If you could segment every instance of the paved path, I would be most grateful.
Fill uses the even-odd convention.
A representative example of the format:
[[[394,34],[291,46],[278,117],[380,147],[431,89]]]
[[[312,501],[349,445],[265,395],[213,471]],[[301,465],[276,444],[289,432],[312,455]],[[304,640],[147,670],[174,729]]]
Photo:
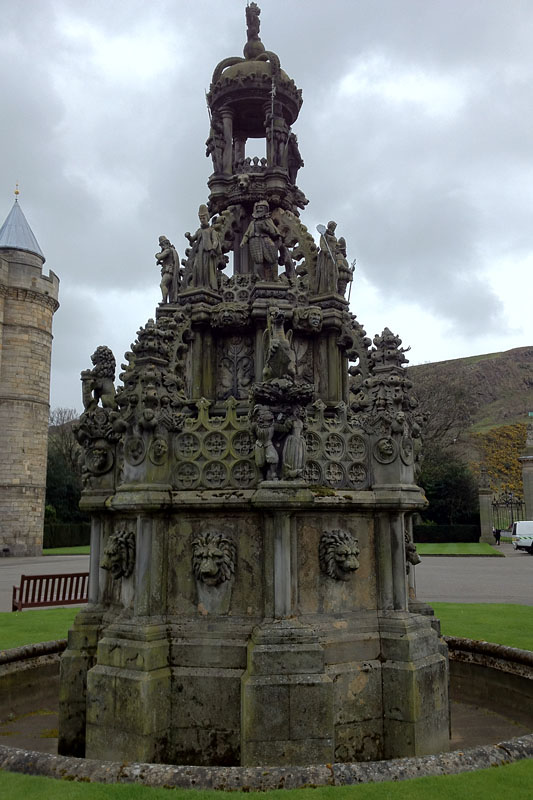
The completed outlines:
[[[480,603],[488,602],[533,605],[533,557],[521,551],[514,551],[511,544],[501,544],[501,551],[505,554],[506,558],[478,557],[422,557],[422,563],[415,568],[416,591],[418,599],[429,603],[441,601],[447,602]]]
[[[20,574],[32,575],[47,574],[57,574],[79,572],[87,572],[89,568],[89,555],[71,555],[69,556],[53,556],[18,558],[0,558],[0,611],[11,611],[12,593],[12,587],[20,584]]]
[[[507,558],[473,557],[424,557],[421,564],[415,568],[416,589],[418,598],[429,603],[439,601],[472,603],[481,602],[514,603],[533,606],[533,557],[526,553],[513,551],[511,544],[502,544],[501,550]],[[52,556],[29,558],[12,558],[0,559],[0,611],[11,611],[12,586],[19,583],[20,574],[42,574],[89,571],[89,556],[80,556]]]

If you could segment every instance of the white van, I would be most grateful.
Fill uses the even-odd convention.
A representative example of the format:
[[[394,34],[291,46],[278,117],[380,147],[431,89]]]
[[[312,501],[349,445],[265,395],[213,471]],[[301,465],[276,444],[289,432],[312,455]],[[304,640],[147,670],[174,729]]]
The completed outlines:
[[[518,521],[513,523],[511,531],[512,537],[512,543],[515,550],[523,550],[528,552],[533,556],[533,521]]]

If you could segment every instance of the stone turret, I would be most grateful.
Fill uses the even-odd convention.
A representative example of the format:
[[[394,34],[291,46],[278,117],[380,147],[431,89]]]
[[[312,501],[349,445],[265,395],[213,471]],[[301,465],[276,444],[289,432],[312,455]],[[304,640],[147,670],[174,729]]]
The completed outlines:
[[[0,547],[6,555],[41,555],[45,497],[51,350],[52,346],[52,317],[58,306],[59,278],[52,272],[45,276],[42,271],[45,258],[16,198],[12,208],[0,230],[0,448],[2,455],[0,462]]]

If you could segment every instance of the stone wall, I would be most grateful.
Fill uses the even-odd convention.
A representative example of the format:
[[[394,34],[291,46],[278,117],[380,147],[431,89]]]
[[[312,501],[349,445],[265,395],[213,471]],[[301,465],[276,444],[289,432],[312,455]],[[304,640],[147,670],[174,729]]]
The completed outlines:
[[[58,306],[57,300],[59,280],[52,271],[48,277],[42,274],[42,259],[36,255],[16,250],[3,250],[0,262],[0,444],[2,455],[0,462],[0,549],[8,548],[11,555],[36,555],[42,552],[49,404],[50,368],[52,341],[52,317]]]

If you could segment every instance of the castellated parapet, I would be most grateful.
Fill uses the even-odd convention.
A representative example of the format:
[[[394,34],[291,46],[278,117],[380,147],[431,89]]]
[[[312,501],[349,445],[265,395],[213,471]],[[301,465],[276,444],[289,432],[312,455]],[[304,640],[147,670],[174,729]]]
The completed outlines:
[[[59,278],[51,270],[48,276],[43,274],[42,267],[45,260],[43,255],[23,248],[27,246],[20,223],[27,224],[16,202],[15,222],[19,223],[14,240],[6,235],[8,221],[13,219],[13,210],[2,229],[5,237],[0,237],[0,447],[2,455],[0,462],[0,548],[7,554],[20,556],[41,555],[44,519],[52,330],[52,317],[58,306]]]

